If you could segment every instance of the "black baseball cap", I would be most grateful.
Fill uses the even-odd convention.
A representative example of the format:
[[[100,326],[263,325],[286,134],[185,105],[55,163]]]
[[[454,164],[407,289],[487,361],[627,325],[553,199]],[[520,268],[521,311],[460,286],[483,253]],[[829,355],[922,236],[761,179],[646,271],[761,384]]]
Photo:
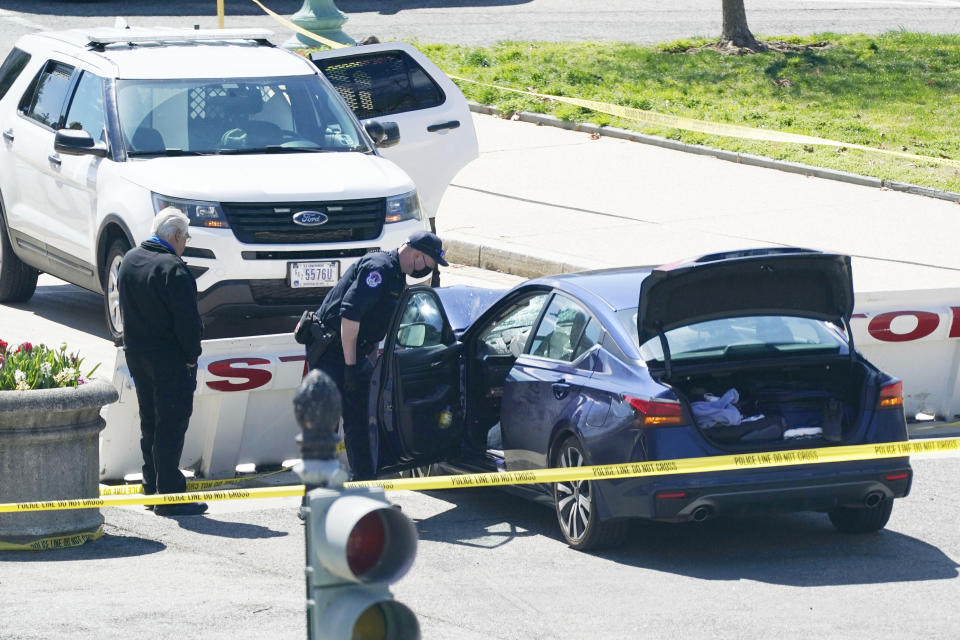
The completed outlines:
[[[445,252],[442,247],[442,242],[436,234],[428,231],[422,230],[413,233],[409,238],[407,244],[429,256],[438,264],[442,266],[449,266],[449,264],[444,258]]]

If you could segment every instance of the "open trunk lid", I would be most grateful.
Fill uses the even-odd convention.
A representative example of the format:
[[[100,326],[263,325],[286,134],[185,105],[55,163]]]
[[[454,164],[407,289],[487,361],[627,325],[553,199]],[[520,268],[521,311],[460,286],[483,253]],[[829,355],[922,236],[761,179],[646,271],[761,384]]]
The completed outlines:
[[[655,268],[642,282],[637,319],[640,345],[674,328],[711,320],[744,316],[771,315],[808,317],[832,322],[839,326],[848,327],[854,300],[850,257],[797,248],[767,248],[712,254]]]

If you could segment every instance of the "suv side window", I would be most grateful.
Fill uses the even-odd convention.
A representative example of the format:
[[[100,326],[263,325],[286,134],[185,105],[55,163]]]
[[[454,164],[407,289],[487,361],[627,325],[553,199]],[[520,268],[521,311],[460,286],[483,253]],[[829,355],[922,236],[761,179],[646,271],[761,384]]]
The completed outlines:
[[[11,52],[0,66],[0,100],[4,97],[25,67],[31,58],[31,55],[17,48],[13,48]]]
[[[80,78],[70,104],[64,126],[69,129],[83,130],[90,134],[95,142],[105,140],[104,79],[85,71]]]
[[[26,116],[46,126],[56,129],[59,124],[61,114],[70,84],[73,67],[59,62],[50,61],[46,65],[21,102],[21,108]]]
[[[444,103],[445,95],[441,89],[416,61],[402,51],[388,51],[361,55],[314,61],[338,91],[359,119],[375,118],[391,114],[433,107]]]

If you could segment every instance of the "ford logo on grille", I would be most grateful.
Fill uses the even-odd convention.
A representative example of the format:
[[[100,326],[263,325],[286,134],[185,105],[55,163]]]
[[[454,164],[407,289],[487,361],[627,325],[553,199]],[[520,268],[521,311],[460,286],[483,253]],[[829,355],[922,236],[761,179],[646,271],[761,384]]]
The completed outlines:
[[[328,222],[329,218],[326,214],[318,211],[311,211],[301,211],[293,214],[292,219],[295,224],[309,227],[322,225]]]

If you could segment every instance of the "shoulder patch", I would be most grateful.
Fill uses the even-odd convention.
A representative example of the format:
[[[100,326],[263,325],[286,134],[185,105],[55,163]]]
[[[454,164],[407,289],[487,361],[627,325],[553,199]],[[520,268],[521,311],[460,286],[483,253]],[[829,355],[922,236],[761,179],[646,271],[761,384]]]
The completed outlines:
[[[382,281],[382,277],[379,271],[371,271],[367,276],[365,281],[367,286],[371,288],[376,288]]]

